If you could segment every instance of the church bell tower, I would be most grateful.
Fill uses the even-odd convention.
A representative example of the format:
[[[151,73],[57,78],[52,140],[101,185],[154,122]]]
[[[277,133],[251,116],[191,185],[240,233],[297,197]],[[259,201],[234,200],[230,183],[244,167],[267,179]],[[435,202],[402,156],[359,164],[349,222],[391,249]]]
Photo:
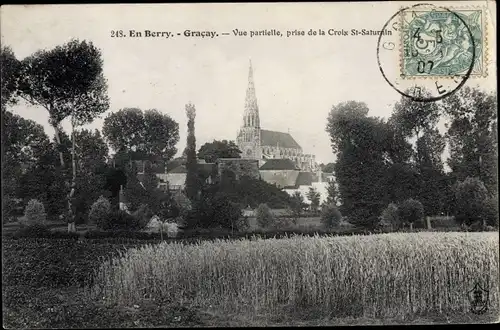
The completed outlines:
[[[237,137],[237,145],[242,152],[241,157],[247,159],[256,159],[260,160],[262,158],[262,154],[260,137],[260,125],[259,112],[255,90],[253,75],[253,70],[251,60],[249,64],[248,85],[246,94],[243,118],[243,122]]]

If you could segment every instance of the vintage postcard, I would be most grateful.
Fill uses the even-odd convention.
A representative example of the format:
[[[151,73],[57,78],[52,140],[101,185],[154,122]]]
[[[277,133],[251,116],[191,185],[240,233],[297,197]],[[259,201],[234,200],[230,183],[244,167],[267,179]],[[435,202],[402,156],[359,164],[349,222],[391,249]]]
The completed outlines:
[[[4,328],[101,328],[394,325],[423,324],[499,323],[499,245],[496,32],[496,1],[480,1],[281,3],[15,5],[1,6],[2,214],[2,307]]]

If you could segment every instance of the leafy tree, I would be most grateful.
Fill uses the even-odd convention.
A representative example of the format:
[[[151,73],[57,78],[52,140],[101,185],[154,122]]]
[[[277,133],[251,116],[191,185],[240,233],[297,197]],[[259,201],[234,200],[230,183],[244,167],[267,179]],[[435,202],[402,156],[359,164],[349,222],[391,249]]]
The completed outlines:
[[[398,122],[401,129],[401,133],[406,137],[416,137],[417,141],[420,138],[422,133],[426,130],[434,128],[439,119],[439,108],[435,102],[418,102],[406,97],[402,97],[400,101],[395,104],[392,117],[394,121]],[[429,94],[425,89],[421,94]],[[411,89],[406,92],[412,94],[413,92]]]
[[[443,201],[445,200],[443,184],[445,180],[442,158],[445,145],[444,139],[436,128],[440,114],[438,105],[434,102],[417,102],[403,96],[400,102],[396,103],[390,120],[394,133],[394,138],[404,139],[406,143],[402,140],[395,144],[402,148],[403,161],[398,164],[396,175],[391,176],[399,186],[405,187],[412,186],[412,191],[405,191],[398,195],[406,197],[416,194],[422,202],[425,210],[431,214],[440,214],[444,209]],[[416,142],[411,152],[405,150],[412,140]],[[395,185],[394,190],[402,190]],[[407,181],[398,180],[397,176]],[[393,198],[393,200],[400,200],[403,198]],[[413,159],[408,161],[410,154]],[[413,92],[409,89],[408,93]]]
[[[367,115],[369,110],[365,103],[353,101],[347,101],[339,104],[333,107],[328,116],[328,121],[326,130],[330,137],[331,146],[334,153],[338,153],[344,150],[344,148],[348,147],[357,130],[359,130],[359,125],[356,120],[360,118],[365,118]]]
[[[75,192],[72,204],[76,223],[85,223],[92,201],[97,199],[101,194],[111,198],[110,193],[106,192],[106,174],[108,167],[106,163],[107,147],[97,130],[93,132],[88,130],[75,131],[75,155],[76,185],[80,188]],[[58,160],[57,152],[62,151],[64,160],[69,162],[72,158],[72,142],[70,137],[62,130],[60,137],[62,147],[58,150],[55,143],[43,147],[40,152],[44,155],[33,167],[29,167],[21,179],[23,183],[22,194],[24,198],[38,197],[45,203],[49,215],[57,215],[64,206],[61,202],[65,200],[64,193],[64,185],[65,179],[68,175],[68,171],[57,166]],[[46,181],[45,177],[54,182]]]
[[[387,124],[378,118],[367,117],[368,109],[364,103],[349,101],[334,106],[328,115],[327,132],[330,136],[333,152],[337,154],[337,161],[335,165],[335,170],[339,191],[339,196],[342,201],[341,212],[349,217],[354,225],[368,226],[369,218],[375,214],[379,214],[387,200],[386,192],[382,188],[386,183],[386,178],[387,165],[385,160],[387,151]]]
[[[235,193],[237,188],[238,183],[236,179],[236,174],[232,171],[228,169],[224,169],[221,174],[219,179],[220,189],[227,192],[228,193]]]
[[[49,146],[50,142],[42,126],[31,120],[25,119],[18,115],[14,114],[9,111],[3,111],[3,123],[2,134],[4,138],[3,143],[4,148],[2,148],[3,152],[2,171],[4,196],[9,196],[13,197],[16,193],[21,175],[27,169],[31,168],[37,164]]]
[[[15,171],[14,179],[15,183],[12,187],[15,188],[15,196],[27,202],[31,199],[38,199],[46,206],[47,215],[51,216],[60,215],[61,210],[65,210],[66,190],[65,180],[67,177],[67,172],[58,165],[58,151],[55,144],[46,141],[36,146],[37,156],[30,162],[23,164],[22,168],[19,167],[20,163],[8,168]],[[8,177],[8,170],[4,175]]]
[[[328,163],[328,164],[321,166],[322,171],[328,173],[332,173],[334,172],[335,164],[336,163]]]
[[[2,183],[4,197],[2,200],[2,215],[4,220],[9,218],[15,207],[15,203],[13,199],[13,193],[16,188],[18,180],[20,167],[15,165],[20,163],[15,158],[19,149],[12,146],[20,141],[23,143],[22,139],[14,138],[17,132],[22,131],[26,132],[30,130],[25,130],[16,125],[17,120],[11,112],[7,113],[7,105],[17,102],[15,96],[17,89],[17,79],[20,68],[20,64],[10,47],[2,46],[0,50],[1,82],[1,107],[2,135]]]
[[[301,216],[305,205],[303,197],[299,191],[295,191],[291,197],[292,197],[290,207],[291,215],[292,213],[294,223],[296,223],[297,219]]]
[[[144,176],[142,181],[142,185],[149,195],[153,198],[156,191],[158,189],[159,179],[156,175],[155,171],[153,169],[151,162],[145,160],[144,165]]]
[[[190,104],[186,104],[186,114],[188,118],[188,131],[186,153],[186,159],[187,157],[186,166],[187,172],[185,188],[187,197],[193,202],[197,199],[201,186],[198,174],[196,150],[195,125],[195,121],[196,111],[194,105]]]
[[[212,142],[207,142],[201,146],[198,152],[198,158],[203,159],[208,163],[213,163],[219,158],[241,158],[241,151],[236,144],[232,141],[223,140],[221,141],[215,140]]]
[[[381,220],[383,224],[389,226],[393,229],[397,230],[400,228],[401,224],[401,219],[399,214],[399,210],[397,204],[393,203],[390,203],[383,211],[381,215]]]
[[[387,200],[398,203],[410,198],[418,194],[419,180],[421,179],[417,170],[413,164],[409,163],[394,163],[388,165],[385,179],[385,183],[383,186],[387,195]]]
[[[141,204],[145,204],[149,205],[153,203],[150,199],[150,195],[143,184],[141,182],[138,177],[138,170],[134,161],[126,166],[124,170],[126,175],[126,186],[123,187],[124,191],[124,195],[128,206],[130,211],[135,212]]]
[[[256,179],[250,176],[242,175],[237,182],[232,171],[224,171],[221,178],[213,183],[211,189],[218,191],[224,192],[228,198],[230,198],[232,202],[240,203],[246,207],[248,205],[254,208],[258,207],[259,204],[265,203],[271,208],[287,208],[291,202],[291,198],[289,194],[273,185],[266,182],[260,179]]]
[[[433,215],[438,215],[444,211],[444,203],[446,199],[445,193],[447,180],[445,175],[441,157],[445,147],[445,141],[443,136],[441,136],[437,129],[430,129],[425,131],[422,137],[418,139],[417,144],[419,159],[417,159],[417,168],[419,172],[419,180],[417,185],[419,198],[428,214]]]
[[[103,73],[103,64],[100,51],[90,42],[73,40],[61,46],[58,46],[51,50],[41,50],[21,61],[21,69],[19,83],[19,95],[30,104],[42,107],[49,113],[49,122],[55,130],[56,141],[60,146],[61,121],[70,116],[74,133],[74,127],[90,122],[97,116],[105,112],[109,107],[109,100],[107,96],[107,85]],[[73,213],[72,201],[76,187],[76,162],[72,160],[73,174],[67,199],[68,205],[68,231],[74,231],[75,219]],[[61,167],[66,167],[61,150],[59,154]]]
[[[320,195],[318,191],[313,187],[310,187],[308,192],[307,195],[308,200],[309,198],[310,204],[310,208],[312,212],[316,212],[318,209],[320,202]]]
[[[338,193],[335,181],[333,180],[332,180],[328,182],[327,191],[327,198],[325,202],[325,204],[330,204],[337,205],[338,199]]]
[[[75,132],[77,167],[77,171],[82,174],[87,174],[94,173],[105,164],[107,161],[109,150],[107,145],[103,139],[99,130],[95,129],[94,131],[84,129],[79,131]]]
[[[424,215],[424,209],[422,203],[416,200],[412,199],[408,199],[399,204],[398,208],[399,212],[399,216],[402,221],[410,224],[410,230],[412,230],[414,223],[422,220]]]
[[[464,224],[469,226],[476,222],[481,222],[484,228],[487,219],[487,215],[491,206],[488,202],[488,192],[483,182],[477,178],[469,177],[464,180],[457,183],[456,188],[456,201],[455,218],[458,223]]]
[[[113,211],[119,209],[118,199],[121,187],[127,187],[127,178],[128,180],[127,172],[125,168],[117,168],[109,166],[104,166],[100,172],[105,178],[104,188],[108,193],[111,203]],[[137,180],[137,177],[134,178]]]
[[[393,116],[388,121],[386,127],[387,138],[386,142],[385,157],[387,167],[384,186],[387,196],[387,201],[400,202],[418,194],[419,173],[413,161],[415,153],[412,145],[405,136],[401,127]]]
[[[274,217],[269,207],[264,203],[260,203],[256,211],[256,216],[257,222],[261,228],[269,228],[273,226],[274,224]]]
[[[485,224],[493,227],[498,228],[499,226],[499,204],[498,193],[491,197],[486,199],[485,202],[484,216]]]
[[[241,205],[233,202],[228,198],[221,193],[217,193],[211,200],[210,204],[213,213],[212,218],[216,225],[223,228],[229,228],[233,229],[238,222],[242,215]]]
[[[215,228],[238,229],[239,221],[242,215],[241,206],[242,205],[232,202],[225,192],[217,191],[211,187],[204,187],[199,199],[196,200],[191,211],[189,213],[187,221],[187,226],[190,228]]]
[[[75,132],[74,141],[75,139],[75,151],[76,171],[77,175],[76,184],[79,188],[75,193],[74,202],[75,213],[77,217],[76,222],[80,224],[84,222],[91,207],[91,201],[96,199],[102,195],[108,198],[112,196],[111,192],[107,192],[106,181],[106,172],[108,168],[107,162],[108,152],[108,148],[97,129],[93,131],[84,129]]]
[[[455,93],[442,100],[441,105],[442,110],[451,121],[447,128],[446,138],[449,144],[450,154],[448,164],[457,180],[462,181],[469,177],[476,177],[483,181],[491,196],[497,190],[498,156],[497,150],[498,146],[497,139],[497,105],[496,94],[483,92],[479,89],[465,86]]]
[[[16,58],[11,48],[7,46],[2,46],[0,52],[1,76],[1,107],[2,113],[6,110],[6,106],[11,103],[15,103],[16,101],[17,84],[21,67],[20,61]]]
[[[334,228],[335,227],[339,225],[342,219],[342,216],[340,212],[335,204],[326,204],[322,207],[321,214],[321,221],[324,226],[328,229]]]
[[[127,155],[128,159],[158,161],[167,162],[176,154],[177,150],[175,146],[179,140],[179,125],[169,115],[160,113],[157,109],[143,111],[137,108],[124,108],[117,112],[109,114],[104,120],[103,133],[106,139],[115,151]]]

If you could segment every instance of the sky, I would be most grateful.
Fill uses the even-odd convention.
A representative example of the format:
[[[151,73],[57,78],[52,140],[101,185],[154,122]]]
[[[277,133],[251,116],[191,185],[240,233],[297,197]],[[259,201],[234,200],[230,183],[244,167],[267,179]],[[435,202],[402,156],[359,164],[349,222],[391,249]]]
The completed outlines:
[[[196,137],[198,147],[215,139],[234,140],[242,121],[249,63],[251,58],[262,128],[291,133],[306,153],[315,154],[318,163],[327,163],[335,160],[325,128],[328,114],[333,105],[350,100],[364,102],[369,106],[371,116],[390,117],[394,105],[401,97],[382,77],[377,61],[377,36],[307,36],[309,29],[338,30],[365,29],[380,30],[388,19],[405,3],[386,2],[382,3],[246,4],[60,5],[1,6],[1,30],[2,46],[9,45],[20,60],[40,49],[49,49],[67,42],[74,38],[91,41],[101,50],[104,63],[104,75],[107,80],[110,105],[108,112],[84,128],[101,129],[105,115],[127,107],[137,107],[143,110],[156,109],[169,115],[179,123],[180,139],[177,146],[179,155],[185,147],[187,124],[185,106],[189,101],[196,106]],[[44,109],[20,103],[12,108],[13,112],[42,124],[48,135],[53,136],[54,132],[48,123],[48,114]],[[286,31],[303,30],[306,36],[279,37],[266,36],[252,37],[236,37],[232,35],[233,29],[256,31],[264,29]],[[174,32],[174,38],[135,38],[129,36],[129,30]],[[493,66],[488,78],[467,82],[490,90],[496,86],[496,73]],[[214,31],[220,35],[214,38],[184,37],[185,30],[198,31]],[[124,38],[111,37],[112,31],[121,30],[128,35]],[[69,120],[62,123],[65,130],[70,131]],[[487,7],[494,17],[494,9],[489,1]],[[494,50],[495,39],[491,38],[490,45]],[[497,59],[490,57],[490,66]]]

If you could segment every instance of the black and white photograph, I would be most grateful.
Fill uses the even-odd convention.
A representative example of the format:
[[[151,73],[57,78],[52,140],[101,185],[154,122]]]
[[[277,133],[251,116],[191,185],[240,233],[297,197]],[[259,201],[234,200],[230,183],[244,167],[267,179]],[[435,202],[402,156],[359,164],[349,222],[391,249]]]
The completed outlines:
[[[229,3],[3,5],[0,10],[1,52],[2,210],[2,319],[4,329],[178,328],[182,327],[308,327],[469,324],[498,324],[500,305],[496,35],[496,1],[413,1]]]

